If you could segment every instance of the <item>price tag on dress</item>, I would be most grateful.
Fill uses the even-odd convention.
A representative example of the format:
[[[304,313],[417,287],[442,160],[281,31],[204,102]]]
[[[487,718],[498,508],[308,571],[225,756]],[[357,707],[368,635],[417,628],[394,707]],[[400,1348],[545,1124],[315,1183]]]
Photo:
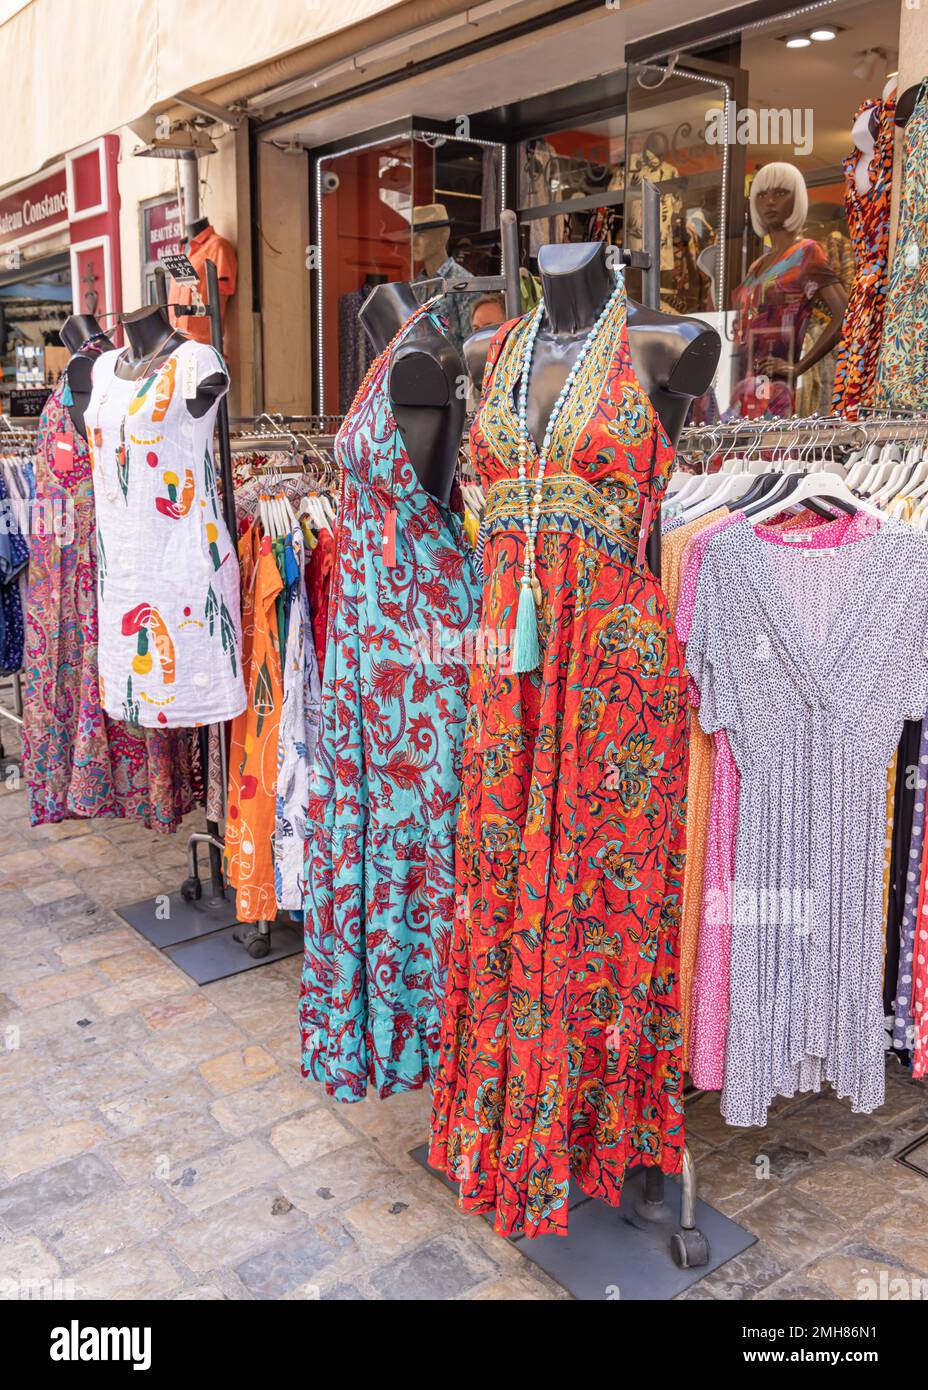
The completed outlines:
[[[196,398],[198,389],[197,382],[197,367],[195,355],[188,355],[184,362],[182,377],[182,391],[185,400],[192,400]]]
[[[54,435],[53,452],[54,466],[57,473],[69,473],[73,471],[74,449],[74,435],[66,432],[59,432]]]

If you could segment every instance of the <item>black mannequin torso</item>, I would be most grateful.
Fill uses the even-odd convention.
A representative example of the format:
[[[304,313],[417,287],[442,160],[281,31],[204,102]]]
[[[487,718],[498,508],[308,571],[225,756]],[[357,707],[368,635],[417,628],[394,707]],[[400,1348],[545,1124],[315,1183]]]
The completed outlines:
[[[913,114],[922,83],[918,83],[906,89],[897,97],[894,123],[899,128],[904,128]]]
[[[467,407],[463,391],[464,365],[454,345],[424,315],[394,351],[388,386],[391,407],[410,460],[422,486],[443,505],[449,502]],[[403,282],[378,285],[370,294],[359,313],[362,325],[377,353],[381,352],[420,305],[410,285]]]
[[[569,243],[540,247],[538,261],[545,303],[544,321],[535,341],[527,403],[526,425],[537,445],[541,443],[553,406],[592,326],[614,287],[614,276],[607,264],[604,243]],[[692,399],[703,394],[711,383],[722,350],[718,333],[699,320],[666,313],[628,301],[629,341],[634,369],[672,443],[679,439]],[[472,335],[464,345],[468,368],[479,387],[494,329]]]
[[[149,374],[150,369],[159,367],[181,343],[188,341],[185,335],[171,325],[163,305],[151,305],[122,316],[121,320],[130,346],[121,354],[114,373],[122,380],[140,380]],[[196,418],[202,418],[222,393],[228,378],[219,371],[199,382],[196,396],[186,402],[189,412]]]
[[[190,243],[197,236],[209,226],[210,222],[208,217],[201,217],[187,224],[186,229],[186,233],[188,248]]]
[[[540,248],[538,259],[545,306],[543,324],[535,340],[526,407],[526,425],[537,446],[542,441],[553,407],[588,334],[614,288],[614,275],[607,265],[605,243],[550,244]],[[722,350],[719,334],[698,320],[677,316],[628,302],[628,334],[633,368],[671,442],[676,446],[692,400],[709,388]],[[660,515],[655,516],[647,547],[647,561],[654,575],[660,575]],[[476,381],[481,382],[492,331],[488,332]],[[479,355],[475,344],[468,360],[478,362]],[[465,355],[474,340],[465,343]]]
[[[85,412],[91,396],[94,355],[81,353],[80,348],[91,339],[96,339],[101,352],[114,349],[113,343],[104,335],[96,318],[91,315],[72,315],[65,322],[60,331],[61,340],[72,354],[66,369],[67,381],[72,397],[72,403],[67,407],[69,416],[77,433],[86,440]]]

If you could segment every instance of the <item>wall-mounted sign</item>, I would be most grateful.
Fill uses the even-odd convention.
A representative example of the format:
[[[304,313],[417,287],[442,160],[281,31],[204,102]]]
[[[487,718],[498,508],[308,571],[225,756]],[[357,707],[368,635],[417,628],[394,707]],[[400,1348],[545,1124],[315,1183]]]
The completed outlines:
[[[34,418],[40,416],[51,392],[48,388],[34,389],[14,390],[10,392],[8,414],[12,417],[23,417]]]
[[[5,190],[0,197],[0,246],[12,243],[22,244],[66,228],[68,224],[68,201],[66,171],[63,163],[34,179]]]
[[[185,240],[178,202],[175,196],[145,205],[142,210],[142,257],[143,265],[159,264],[164,257],[176,255],[184,251]]]

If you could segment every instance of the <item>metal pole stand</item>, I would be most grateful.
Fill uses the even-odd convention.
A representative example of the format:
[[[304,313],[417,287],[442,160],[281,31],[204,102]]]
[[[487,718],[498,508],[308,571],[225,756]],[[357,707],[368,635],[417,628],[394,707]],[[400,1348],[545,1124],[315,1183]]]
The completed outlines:
[[[23,724],[23,704],[21,680],[21,675],[17,672],[11,675],[11,687],[13,698],[13,711],[0,704],[0,774],[5,774],[9,768],[15,768],[20,775],[22,770],[21,760],[13,755],[7,755],[2,738],[2,720],[5,719],[21,729]]]
[[[644,1179],[628,1202],[623,1202],[621,1209],[622,1218],[631,1225],[641,1230],[660,1228],[669,1233],[669,1250],[674,1263],[681,1269],[698,1268],[708,1264],[710,1256],[709,1242],[703,1232],[696,1228],[697,1183],[695,1164],[689,1149],[685,1146],[680,1187],[680,1214],[678,1222],[666,1196],[665,1175],[658,1169],[651,1167],[644,1170]]]

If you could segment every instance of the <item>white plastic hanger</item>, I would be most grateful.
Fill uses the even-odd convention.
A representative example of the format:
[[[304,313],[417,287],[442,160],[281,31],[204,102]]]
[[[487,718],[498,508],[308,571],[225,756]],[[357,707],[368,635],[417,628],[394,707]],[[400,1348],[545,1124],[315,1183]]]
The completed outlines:
[[[775,500],[765,508],[751,516],[752,524],[756,526],[776,515],[785,506],[796,507],[808,499],[821,499],[827,502],[831,498],[845,503],[881,520],[885,520],[887,514],[871,503],[855,496],[851,491],[845,479],[832,473],[818,471],[804,475],[795,491],[779,502]]]

